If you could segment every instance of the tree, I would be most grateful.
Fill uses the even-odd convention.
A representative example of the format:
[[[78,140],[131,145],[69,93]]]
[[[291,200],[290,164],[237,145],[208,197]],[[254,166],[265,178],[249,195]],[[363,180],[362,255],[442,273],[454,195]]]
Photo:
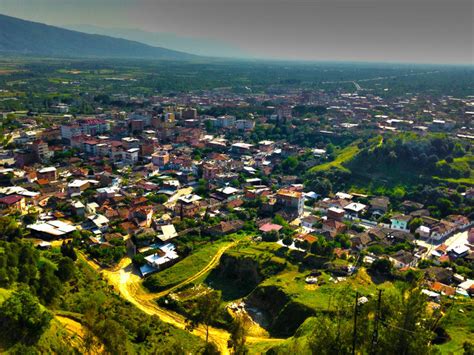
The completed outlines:
[[[0,217],[0,236],[2,239],[10,241],[16,238],[18,238],[22,236],[22,232],[20,227],[14,218],[7,216],[3,216],[5,217]]]
[[[463,344],[463,354],[466,355],[474,355],[474,344],[472,342],[466,341]]]
[[[104,346],[108,353],[113,354],[124,354],[128,353],[127,348],[127,341],[128,335],[126,329],[121,324],[116,321],[112,319],[106,319],[100,326],[100,338],[103,342]]]
[[[262,240],[266,242],[276,242],[280,239],[279,238],[278,232],[274,231],[269,231],[271,232],[264,233],[262,236]]]
[[[143,254],[135,254],[132,259],[133,263],[136,267],[140,267],[144,265],[145,263],[145,258]]]
[[[70,280],[75,275],[76,269],[75,265],[71,258],[67,257],[64,257],[59,260],[58,267],[57,271],[56,269],[56,274],[58,277],[62,282],[66,282]]]
[[[431,330],[433,322],[427,311],[426,298],[418,288],[414,288],[395,293],[384,294],[382,301],[382,311],[381,318],[384,319],[384,327],[381,326],[377,353],[388,354],[426,354],[430,353],[429,343],[433,339],[434,334]]]
[[[389,259],[383,258],[379,258],[372,263],[370,267],[370,270],[377,273],[385,275],[390,275],[391,273],[392,268],[392,264]]]
[[[42,309],[37,299],[29,292],[25,290],[20,290],[12,294],[0,307],[0,325],[1,333],[6,335],[8,339],[15,341],[21,341],[25,343],[34,344],[49,326],[52,316],[48,311]]]
[[[206,329],[206,343],[208,343],[209,330],[209,326],[215,321],[218,314],[219,309],[221,301],[221,295],[219,291],[212,291],[208,292],[198,298],[195,304],[191,318],[191,328],[195,327],[200,324],[204,325]]]
[[[285,246],[289,247],[293,242],[293,238],[292,238],[288,236],[286,236],[282,241]]]
[[[65,242],[64,240],[63,243],[61,245],[61,252],[64,257],[69,257],[72,261],[76,261],[77,260],[77,256],[73,245],[71,241]]]
[[[36,289],[38,297],[46,304],[50,304],[57,297],[61,290],[61,283],[59,279],[56,275],[54,265],[50,261],[46,261],[40,265],[40,269],[39,267],[40,275],[39,279],[36,285]]]
[[[248,350],[245,344],[246,343],[247,329],[248,329],[247,318],[244,318],[244,316],[237,316],[234,320],[231,327],[230,332],[229,347],[232,348],[234,354],[242,355],[248,353]]]
[[[414,233],[416,229],[422,225],[423,221],[421,218],[413,218],[409,223],[408,225],[411,233]]]

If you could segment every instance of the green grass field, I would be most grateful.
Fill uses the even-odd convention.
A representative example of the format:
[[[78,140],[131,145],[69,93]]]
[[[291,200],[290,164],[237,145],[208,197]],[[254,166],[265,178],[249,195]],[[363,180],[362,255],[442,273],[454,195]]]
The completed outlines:
[[[187,257],[172,266],[145,279],[144,286],[155,292],[166,289],[178,284],[197,273],[207,265],[211,260],[213,256],[217,253],[218,249],[228,243],[226,242],[214,242],[201,247],[196,251]]]
[[[359,141],[357,141],[337,152],[337,157],[333,161],[312,167],[309,172],[319,172],[328,170],[332,168],[335,168],[346,171],[350,171],[342,165],[346,163],[351,160],[352,160],[359,151],[358,145]]]
[[[360,269],[357,274],[346,278],[346,280],[336,283],[330,280],[330,275],[324,273],[317,279],[322,279],[326,283],[319,286],[315,285],[308,285],[305,281],[305,277],[308,272],[304,273],[299,272],[296,267],[290,267],[291,270],[277,275],[264,281],[261,286],[276,286],[280,288],[295,301],[299,302],[317,311],[332,309],[336,306],[334,301],[336,296],[340,293],[355,293],[357,291],[361,294],[366,296],[375,295],[378,289],[386,289],[394,287],[392,283],[386,282],[378,285],[374,283],[364,269]]]
[[[463,343],[467,341],[474,342],[474,301],[468,299],[463,300],[457,300],[455,305],[447,311],[447,313],[440,322],[440,326],[446,330],[451,339],[447,342],[436,346],[436,348],[440,350],[442,354],[456,354],[463,353]]]

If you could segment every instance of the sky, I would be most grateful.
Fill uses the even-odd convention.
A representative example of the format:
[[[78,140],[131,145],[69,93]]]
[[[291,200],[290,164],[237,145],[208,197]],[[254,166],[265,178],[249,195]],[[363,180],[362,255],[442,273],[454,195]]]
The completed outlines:
[[[255,57],[277,59],[400,62],[474,64],[474,0],[469,0],[0,0],[0,13],[57,26],[86,24],[104,27],[138,29],[150,32],[164,32],[189,37],[196,37],[226,42]]]

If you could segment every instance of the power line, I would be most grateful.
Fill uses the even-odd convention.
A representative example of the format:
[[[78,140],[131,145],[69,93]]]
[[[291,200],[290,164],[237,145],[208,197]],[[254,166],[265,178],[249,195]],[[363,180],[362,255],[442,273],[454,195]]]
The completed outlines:
[[[374,331],[373,331],[371,347],[370,354],[375,354],[375,350],[378,340],[378,326],[380,318],[381,306],[381,302],[382,290],[378,290],[378,297],[377,308],[375,316],[374,325]]]
[[[354,322],[353,335],[352,354],[355,355],[356,342],[357,338],[357,320],[358,306],[358,302],[359,294],[360,293],[356,292],[355,304],[354,313]]]

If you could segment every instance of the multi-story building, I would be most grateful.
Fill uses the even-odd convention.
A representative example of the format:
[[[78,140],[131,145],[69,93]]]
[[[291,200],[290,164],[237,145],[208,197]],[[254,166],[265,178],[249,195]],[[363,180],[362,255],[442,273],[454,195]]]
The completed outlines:
[[[47,143],[41,140],[37,140],[33,142],[31,146],[32,150],[36,156],[39,162],[47,160],[51,158],[53,154],[54,153],[50,151]]]
[[[81,119],[76,121],[72,124],[62,125],[61,128],[61,138],[66,141],[70,143],[71,139],[78,136],[83,135],[89,135],[93,136],[107,132],[110,130],[110,125],[107,121],[93,118],[87,119]]]
[[[125,154],[124,161],[128,164],[132,165],[138,162],[139,153],[140,149],[138,148],[131,148],[127,150],[126,149]]]
[[[243,120],[238,120],[234,123],[236,123],[236,128],[239,130],[251,131],[252,130],[255,128],[255,122],[254,120],[246,119],[241,119]]]
[[[277,205],[291,212],[295,212],[299,216],[303,215],[304,207],[304,201],[303,192],[295,191],[287,189],[280,189],[276,195]]]
[[[235,116],[228,115],[218,116],[215,123],[217,128],[231,128],[235,126],[236,118]]]
[[[152,162],[155,166],[162,167],[168,164],[170,160],[170,156],[168,152],[166,151],[158,151],[152,154]]]
[[[54,167],[46,167],[37,171],[37,179],[39,180],[43,179],[49,181],[56,181],[57,179],[57,169]]]
[[[188,119],[196,119],[197,117],[197,110],[194,108],[187,108],[182,111],[182,118],[187,120]]]

